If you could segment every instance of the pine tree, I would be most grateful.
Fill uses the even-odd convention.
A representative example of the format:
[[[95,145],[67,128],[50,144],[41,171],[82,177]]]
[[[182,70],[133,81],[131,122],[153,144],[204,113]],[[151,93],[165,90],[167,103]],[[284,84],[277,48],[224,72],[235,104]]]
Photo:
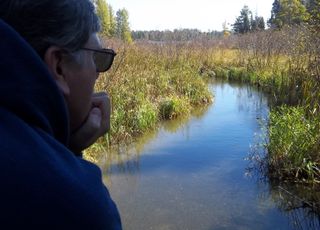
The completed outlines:
[[[254,17],[256,18],[254,20],[252,13],[251,15],[251,20],[250,18],[251,24],[251,31],[255,31],[258,30],[258,22],[257,17],[259,16]]]
[[[278,16],[280,13],[281,9],[280,0],[275,0],[273,3],[273,4],[271,12],[271,17],[268,21],[268,23],[270,27],[278,27],[277,25],[281,24],[280,23],[278,17]]]
[[[252,14],[248,7],[248,6],[245,5],[240,12],[240,16],[236,18],[236,20],[234,24],[233,23],[233,28],[234,32],[243,34],[248,32],[251,31],[251,25],[250,18]]]
[[[252,15],[251,11],[249,10],[248,6],[246,6],[242,9],[241,14],[243,18],[243,25],[244,33],[246,33],[250,31],[251,29],[251,25],[249,17],[249,15]]]
[[[265,22],[263,17],[258,17],[255,19],[259,22],[257,22],[258,26],[258,29],[261,30],[265,30]]]

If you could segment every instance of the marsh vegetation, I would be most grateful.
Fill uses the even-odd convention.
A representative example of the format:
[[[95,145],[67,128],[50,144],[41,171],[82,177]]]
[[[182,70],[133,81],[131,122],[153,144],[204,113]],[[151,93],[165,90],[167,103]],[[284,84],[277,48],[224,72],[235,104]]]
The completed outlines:
[[[127,152],[127,143],[131,143],[138,137],[151,131],[153,136],[143,140],[143,146],[151,141],[166,124],[165,120],[183,120],[185,124],[194,122],[194,111],[211,111],[211,104],[219,101],[212,90],[211,79],[220,79],[224,81],[222,88],[241,83],[260,93],[263,92],[268,102],[268,116],[266,120],[258,119],[261,123],[260,135],[248,156],[250,173],[257,172],[258,188],[262,180],[265,193],[259,191],[258,194],[264,196],[263,202],[270,199],[280,212],[288,216],[293,227],[300,229],[318,229],[320,208],[320,104],[320,4],[319,0],[301,1],[274,0],[271,17],[268,21],[269,28],[265,29],[262,17],[254,16],[248,7],[243,7],[231,32],[224,23],[222,32],[205,33],[198,30],[185,29],[170,31],[132,31],[131,37],[121,35],[122,29],[112,36],[112,27],[105,34],[105,46],[114,48],[118,54],[111,70],[100,77],[96,86],[98,90],[108,91],[112,99],[111,132],[86,151],[85,157],[96,162],[100,152],[107,152],[108,164],[104,170],[112,177],[118,177],[111,172],[117,164],[121,173],[139,176],[150,160],[153,167],[157,160],[166,158],[167,172],[159,171],[161,177],[168,174],[170,178],[167,183],[171,183],[176,172],[169,171],[173,169],[185,170],[183,177],[190,175],[184,185],[187,188],[200,172],[195,172],[198,167],[205,167],[207,162],[190,153],[183,159],[176,150],[168,150],[173,158],[159,157],[153,158],[143,157],[144,148],[139,143],[136,156],[123,156],[122,152]],[[206,140],[215,155],[208,153],[208,157],[214,158],[211,167],[219,157],[225,160],[232,155],[234,149],[227,140],[232,136],[227,128],[230,124],[225,120],[217,121],[211,120],[208,126],[213,130],[221,124],[225,125],[224,129],[219,129],[219,133],[206,133],[210,137],[220,135],[224,136],[212,147],[208,136],[202,136],[202,140],[195,139],[198,144]],[[208,187],[209,191],[233,178],[225,175],[217,176],[229,172],[227,168],[220,165],[215,177],[209,178],[205,174],[200,176],[198,182],[219,178],[222,182],[217,184],[213,181]],[[149,193],[155,186],[149,181],[139,194]],[[130,197],[132,190],[125,179],[124,190],[128,193],[124,197]],[[184,154],[192,150],[192,141],[183,144],[190,147],[185,149],[180,146]],[[240,176],[244,167],[242,159],[234,163],[241,165],[236,174]],[[251,94],[244,94],[248,97],[238,97],[244,104],[249,103]],[[129,20],[124,14],[117,14],[116,21]],[[172,186],[172,194],[178,194],[181,188]],[[236,201],[241,203],[243,197],[230,201],[230,208]],[[204,196],[205,204],[210,203],[210,194]],[[176,161],[177,157],[187,164],[182,166]],[[175,185],[183,183],[184,179],[178,178]],[[228,151],[223,157],[219,155],[220,151]],[[174,133],[180,129],[178,125],[173,127]],[[152,200],[159,195],[163,202],[162,196],[155,192]],[[268,218],[262,216],[263,222],[269,223]],[[234,183],[223,188],[228,191]],[[249,210],[253,210],[262,204],[258,204]],[[247,183],[239,178],[244,187]],[[240,156],[241,152],[237,150],[236,157]],[[224,146],[223,150],[219,148],[219,143]],[[132,214],[138,204],[134,204]],[[202,155],[206,153],[205,149],[201,150]],[[239,110],[237,115],[243,118]],[[216,207],[207,212],[216,211]],[[161,224],[167,223],[163,218]],[[154,180],[160,179],[157,174]],[[123,197],[119,196],[120,204]],[[256,117],[251,122],[256,123]],[[208,175],[213,172],[210,168]],[[124,206],[125,211],[130,207]],[[228,216],[224,213],[221,218]],[[229,165],[231,171],[234,166]],[[129,216],[129,223],[133,223]],[[215,195],[219,197],[220,191]],[[248,219],[241,222],[247,223]],[[217,113],[215,119],[219,119]],[[188,161],[192,167],[188,167]],[[197,195],[194,199],[200,199]]]
[[[270,177],[318,184],[320,179],[320,142],[320,103],[319,38],[316,31],[309,27],[297,26],[274,30],[263,31],[239,36],[231,36],[218,39],[200,40],[189,42],[153,42],[143,41],[127,44],[116,41],[106,41],[118,50],[117,60],[111,72],[101,76],[97,85],[98,90],[106,90],[111,96],[113,104],[112,125],[110,134],[106,137],[107,143],[117,143],[124,140],[129,140],[149,129],[155,128],[159,121],[187,115],[194,106],[203,106],[211,102],[214,96],[208,91],[207,79],[214,77],[247,83],[258,87],[268,94],[272,101],[270,117],[268,125],[268,140],[266,144],[267,154],[259,159],[266,164],[266,172]],[[98,149],[102,147],[101,143],[91,149]]]

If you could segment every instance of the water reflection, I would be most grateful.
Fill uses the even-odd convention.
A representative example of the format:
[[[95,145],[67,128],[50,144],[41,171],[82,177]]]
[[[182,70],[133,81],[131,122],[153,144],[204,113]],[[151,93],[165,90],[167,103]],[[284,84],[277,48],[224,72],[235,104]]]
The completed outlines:
[[[198,107],[192,110],[191,114],[187,116],[183,116],[173,120],[164,121],[157,130],[152,130],[142,135],[133,142],[127,145],[121,144],[112,146],[112,147],[107,149],[108,151],[102,154],[99,158],[99,164],[104,172],[106,172],[106,175],[112,175],[112,173],[127,173],[132,174],[139,173],[140,165],[140,156],[145,150],[146,145],[154,140],[158,137],[159,133],[167,132],[172,133],[180,132],[184,132],[186,136],[188,136],[189,130],[188,122],[192,119],[201,119],[201,117],[205,115],[209,107],[207,104],[206,106]]]
[[[320,200],[320,196],[319,189],[317,192],[315,187],[306,186],[297,184],[280,184],[271,182],[270,194],[273,200],[279,209],[289,217],[291,225],[295,229],[320,229],[320,206],[319,202]]]
[[[170,133],[175,133],[181,128],[185,125],[187,124],[190,119],[190,116],[183,116],[181,117],[176,118],[178,119],[172,120],[164,121],[162,125],[162,128],[166,131]]]
[[[274,185],[245,177],[247,163],[244,159],[250,150],[249,144],[254,142],[255,134],[261,135],[261,125],[268,115],[268,100],[259,92],[249,87],[233,84],[215,82],[211,87],[216,96],[213,105],[193,112],[192,116],[173,121],[165,122],[159,129],[144,136],[136,142],[129,146],[117,146],[103,158],[100,164],[104,174],[104,179],[120,210],[125,229],[293,229],[299,226],[308,227],[319,226],[319,222],[313,222],[317,217],[310,216],[292,210],[301,210],[294,208],[290,210],[289,204],[297,204],[290,200],[290,196],[285,194],[284,189],[294,194],[294,188],[284,186]]]

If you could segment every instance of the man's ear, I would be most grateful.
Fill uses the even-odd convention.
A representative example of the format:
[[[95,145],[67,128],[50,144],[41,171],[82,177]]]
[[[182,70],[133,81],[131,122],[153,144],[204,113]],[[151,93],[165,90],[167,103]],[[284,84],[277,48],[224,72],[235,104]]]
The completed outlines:
[[[70,90],[67,80],[66,82],[66,77],[64,71],[63,72],[64,69],[62,65],[64,65],[64,62],[62,61],[63,55],[61,48],[54,46],[50,46],[46,51],[44,55],[44,62],[46,63],[49,70],[57,84],[57,85],[64,95],[65,96],[69,95],[70,94]]]

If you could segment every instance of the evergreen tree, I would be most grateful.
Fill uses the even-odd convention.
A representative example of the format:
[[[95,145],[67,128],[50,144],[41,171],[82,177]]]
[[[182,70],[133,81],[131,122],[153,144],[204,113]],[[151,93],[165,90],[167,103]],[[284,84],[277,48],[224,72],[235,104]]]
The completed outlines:
[[[234,24],[233,25],[233,30],[234,32],[243,34],[248,32],[251,31],[251,24],[250,19],[252,14],[247,5],[246,7],[246,4],[240,12],[240,16],[236,18],[236,20]]]
[[[280,23],[279,20],[278,16],[280,13],[281,9],[280,0],[275,0],[273,3],[273,4],[271,12],[271,17],[268,21],[268,23],[270,27],[278,27],[276,26]]]
[[[241,17],[237,17],[235,23],[231,26],[233,26],[233,31],[236,33],[243,33],[243,24],[241,19],[239,18]]]
[[[117,11],[116,16],[116,36],[121,39],[129,43],[133,42],[132,41],[131,33],[128,19],[129,19],[128,12],[126,9],[121,9]]]
[[[248,7],[249,6],[244,6],[244,7],[241,12],[241,13],[243,20],[243,25],[244,33],[246,33],[250,31],[251,29],[251,24],[249,16],[253,15],[252,14]]]
[[[251,31],[257,31],[258,29],[258,19],[257,21],[258,16],[254,17],[256,18],[254,20],[252,13],[251,15],[251,21],[250,19],[251,23],[250,22],[251,26]]]
[[[254,19],[252,17],[251,20],[251,30],[253,31],[264,30],[265,28],[265,22],[263,17],[260,17],[256,15]]]
[[[263,17],[258,17],[255,19],[259,22],[257,22],[258,26],[258,29],[261,30],[265,30],[265,22]]]
[[[108,5],[105,0],[96,0],[96,4],[97,14],[100,20],[101,26],[101,34],[105,36],[110,36],[110,11],[109,13]]]

